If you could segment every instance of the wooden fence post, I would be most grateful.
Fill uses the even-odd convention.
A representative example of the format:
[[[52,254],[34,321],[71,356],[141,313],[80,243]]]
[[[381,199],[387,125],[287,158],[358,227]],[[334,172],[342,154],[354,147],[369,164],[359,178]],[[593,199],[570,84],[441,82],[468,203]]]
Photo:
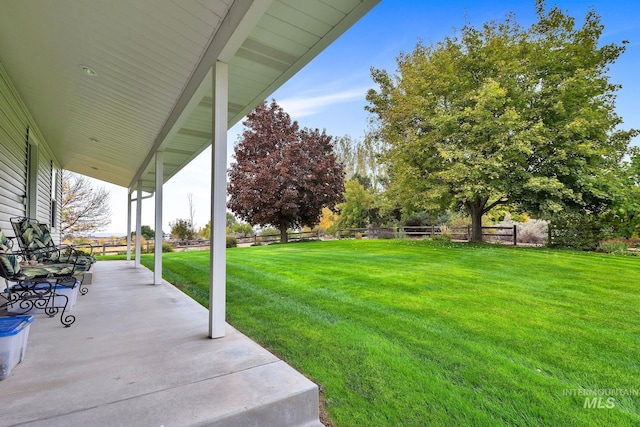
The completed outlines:
[[[513,245],[516,246],[517,244],[517,227],[514,223],[513,228]]]

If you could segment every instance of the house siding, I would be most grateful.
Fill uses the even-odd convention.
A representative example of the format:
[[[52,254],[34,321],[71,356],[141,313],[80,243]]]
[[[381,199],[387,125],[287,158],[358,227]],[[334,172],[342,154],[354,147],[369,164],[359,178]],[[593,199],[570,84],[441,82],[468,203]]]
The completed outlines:
[[[0,62],[0,228],[9,236],[14,236],[9,219],[13,217],[26,215],[26,205],[24,197],[27,193],[28,177],[27,161],[28,157],[28,143],[30,135],[37,140],[38,160],[37,169],[36,220],[51,224],[52,215],[51,210],[52,205],[51,192],[53,169],[57,169],[57,175],[60,176],[59,165],[39,131],[37,126],[20,97],[4,68]],[[56,224],[59,224],[61,187],[58,178],[56,193],[58,202],[56,212]],[[59,242],[59,228],[53,228],[52,233],[54,240]]]

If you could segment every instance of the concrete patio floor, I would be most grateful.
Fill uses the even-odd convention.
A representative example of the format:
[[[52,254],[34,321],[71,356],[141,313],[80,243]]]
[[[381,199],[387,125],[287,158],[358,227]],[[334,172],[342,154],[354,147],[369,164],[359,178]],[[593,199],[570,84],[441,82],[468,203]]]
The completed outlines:
[[[58,316],[52,319],[37,313],[31,326],[25,358],[0,385],[0,426],[152,426],[156,427],[193,426],[322,426],[318,419],[318,390],[316,385],[229,325],[224,338],[212,340],[207,337],[208,311],[168,283],[152,286],[152,273],[144,267],[135,270],[131,261],[102,261],[93,266],[94,276],[87,295],[81,296],[71,312],[77,320],[70,328],[63,327]]]

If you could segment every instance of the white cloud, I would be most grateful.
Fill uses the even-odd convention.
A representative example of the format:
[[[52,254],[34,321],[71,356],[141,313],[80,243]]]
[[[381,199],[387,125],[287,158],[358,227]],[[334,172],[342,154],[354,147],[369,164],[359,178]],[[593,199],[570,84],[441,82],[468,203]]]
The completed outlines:
[[[295,118],[310,116],[318,113],[324,109],[332,105],[348,102],[359,99],[363,99],[368,89],[369,88],[361,88],[345,90],[344,91],[323,95],[305,96],[303,95],[281,99],[278,103],[289,115]]]

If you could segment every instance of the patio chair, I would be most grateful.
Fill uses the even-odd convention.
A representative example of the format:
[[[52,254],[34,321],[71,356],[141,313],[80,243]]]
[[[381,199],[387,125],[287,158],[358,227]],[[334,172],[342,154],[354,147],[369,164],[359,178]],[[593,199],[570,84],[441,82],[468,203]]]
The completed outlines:
[[[58,286],[74,287],[76,280],[73,274],[76,274],[74,264],[57,264],[21,265],[17,254],[12,251],[12,241],[11,243],[0,229],[0,276],[5,280],[5,288],[2,296],[5,302],[0,307],[7,307],[20,314],[28,313],[34,310],[41,310],[51,318],[60,313],[60,321],[66,328],[75,322],[75,316],[66,313],[69,302],[69,297],[58,292]]]
[[[82,245],[63,245],[57,246],[53,240],[48,225],[26,217],[16,217],[10,219],[17,240],[22,252],[28,260],[44,264],[50,264],[69,263],[72,258],[72,263],[76,265],[75,272],[82,273],[88,271],[95,262],[95,258],[92,256],[93,248],[90,244]],[[79,278],[80,282],[79,292],[84,296],[88,291],[88,287],[82,286],[84,276],[80,274]],[[83,248],[89,248],[89,255],[84,252]]]

